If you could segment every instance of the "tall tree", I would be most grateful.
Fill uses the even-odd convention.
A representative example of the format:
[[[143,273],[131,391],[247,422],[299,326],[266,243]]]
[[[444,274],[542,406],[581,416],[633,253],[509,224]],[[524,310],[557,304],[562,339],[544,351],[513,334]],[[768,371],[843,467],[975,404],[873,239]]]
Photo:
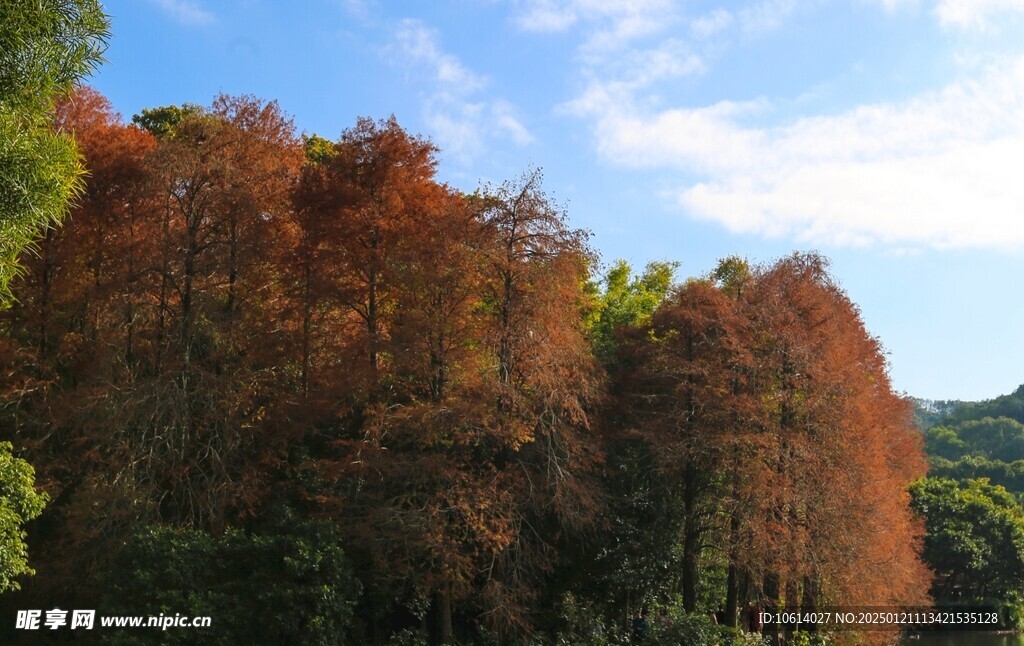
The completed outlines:
[[[719,529],[720,513],[717,501],[725,497],[721,472],[755,419],[750,392],[742,380],[752,365],[749,326],[740,313],[738,304],[709,281],[697,280],[686,283],[659,308],[634,345],[628,363],[635,368],[625,376],[636,422],[652,446],[665,482],[676,488],[682,520],[682,572],[680,581],[684,607],[689,613],[697,610],[698,579],[703,556]]]
[[[364,359],[369,371],[371,393],[377,387],[390,324],[395,313],[396,286],[394,271],[401,246],[412,238],[409,233],[418,218],[425,217],[437,195],[434,180],[437,148],[427,140],[407,134],[393,118],[378,123],[366,118],[358,120],[355,127],[344,132],[337,148],[337,154],[330,162],[351,202],[344,205],[345,212],[336,241],[342,253],[341,281],[338,287],[340,301],[361,319],[363,326]]]
[[[679,509],[679,584],[685,610],[696,611],[706,575],[716,563],[728,563],[725,587],[726,623],[734,624],[741,602],[785,605],[914,603],[924,601],[927,577],[916,552],[921,530],[910,514],[906,486],[924,470],[920,438],[911,425],[910,405],[892,392],[878,341],[867,334],[856,310],[828,274],[824,259],[812,254],[793,256],[753,270],[743,261],[728,258],[710,278],[689,281],[661,305],[652,318],[623,348],[620,400],[629,404],[627,421],[648,444],[661,475],[655,483]]]
[[[54,492],[57,508],[47,521],[66,530],[50,534],[53,565],[72,559],[86,573],[109,557],[109,544],[123,538],[135,523],[160,521],[217,530],[252,509],[265,491],[267,474],[286,456],[283,447],[290,438],[286,331],[281,324],[281,282],[275,246],[286,241],[277,233],[284,222],[301,152],[289,121],[275,105],[246,97],[218,99],[211,109],[190,113],[160,138],[121,122],[102,97],[85,89],[58,105],[56,121],[79,141],[91,172],[90,182],[67,227],[47,233],[17,284],[19,303],[0,318],[9,336],[2,355],[14,367],[3,391],[5,421],[26,444],[44,482]]]
[[[556,545],[543,536],[566,537],[594,522],[601,502],[592,478],[600,459],[589,418],[604,383],[584,334],[582,314],[593,306],[584,290],[593,261],[586,231],[568,228],[566,215],[544,191],[540,169],[525,172],[518,180],[482,190],[472,200],[480,210],[485,231],[484,262],[484,341],[493,361],[489,380],[495,392],[494,461],[513,481],[520,500],[514,540],[499,561],[500,574],[484,592],[492,593],[492,604],[512,610],[526,599],[514,600],[525,590],[530,595],[540,587],[543,570],[553,565]],[[508,613],[510,623],[518,618]]]
[[[867,333],[856,309],[828,274],[826,260],[814,254],[790,256],[756,272],[748,293],[749,315],[754,324],[757,391],[764,406],[762,470],[758,479],[767,495],[748,500],[760,521],[753,527],[750,568],[758,575],[761,598],[771,605],[785,598],[787,605],[821,603],[871,604],[922,602],[927,576],[915,551],[920,539],[920,528],[910,515],[906,485],[924,471],[920,435],[913,429],[910,404],[892,392],[879,342]]]
[[[625,260],[617,260],[604,276],[603,289],[598,297],[589,331],[596,356],[606,365],[612,363],[616,355],[618,332],[623,328],[644,326],[648,323],[652,314],[665,298],[673,284],[675,271],[679,268],[679,262],[652,262],[648,264],[642,274],[634,276],[632,269]]]

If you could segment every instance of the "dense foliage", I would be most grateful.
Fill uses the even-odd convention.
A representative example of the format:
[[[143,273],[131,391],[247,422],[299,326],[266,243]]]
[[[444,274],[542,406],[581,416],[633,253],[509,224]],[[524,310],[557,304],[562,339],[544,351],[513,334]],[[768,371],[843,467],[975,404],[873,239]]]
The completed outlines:
[[[279,526],[271,533],[249,533],[232,528],[216,539],[203,531],[165,527],[144,527],[117,552],[103,581],[105,592],[101,605],[107,613],[122,615],[174,615],[185,610],[191,615],[212,617],[211,627],[185,631],[149,631],[123,630],[111,633],[109,643],[217,644],[236,643],[288,643],[301,634],[303,644],[328,646],[346,643],[345,636],[362,585],[354,577],[341,549],[339,532],[332,523],[306,521]]]
[[[16,577],[34,573],[28,564],[28,557],[24,524],[37,517],[42,511],[47,500],[46,494],[38,493],[34,487],[34,473],[32,467],[27,462],[12,455],[12,445],[8,442],[0,442],[0,593],[20,587]]]
[[[928,519],[924,557],[935,569],[937,594],[940,599],[957,601],[1013,598],[1020,592],[1024,574],[1024,511],[1014,496],[1001,487],[990,485],[986,480],[968,480],[962,488],[954,480],[933,477],[920,480],[912,485],[913,509]]]
[[[65,94],[97,64],[104,50],[108,31],[108,21],[97,0],[40,0],[33,2],[5,2],[0,5],[0,307],[11,297],[7,286],[17,271],[17,258],[23,248],[64,215],[70,198],[80,190],[83,170],[71,137],[52,128],[49,119],[54,96]]]
[[[923,556],[935,573],[932,590],[936,600],[946,603],[989,603],[1005,609],[1004,620],[1008,626],[1018,627],[1024,614],[1024,509],[1021,505],[1024,484],[1024,385],[1013,393],[982,402],[957,402],[940,408],[943,412],[925,432],[926,447],[930,463],[929,477],[916,482],[911,488],[914,510],[926,521],[927,531]]]
[[[368,643],[587,643],[630,638],[631,617],[648,610],[652,641],[741,639],[753,606],[924,603],[928,577],[916,555],[921,529],[911,516],[906,488],[925,468],[909,404],[891,392],[882,351],[818,255],[801,253],[761,267],[726,258],[712,275],[674,286],[675,262],[652,263],[638,276],[620,262],[599,279],[587,232],[571,228],[563,210],[544,192],[540,171],[466,195],[436,181],[437,148],[392,120],[360,119],[336,141],[298,135],[278,106],[249,97],[219,97],[209,106],[155,107],[125,125],[100,95],[83,89],[58,107],[55,121],[78,140],[91,173],[86,191],[65,228],[48,231],[13,286],[19,301],[0,318],[0,429],[25,447],[54,503],[32,530],[38,572],[13,605],[40,608],[56,600],[101,612],[213,614],[217,639],[278,644],[297,634],[305,641]],[[180,631],[166,640],[198,638]],[[705,621],[716,610],[723,626]]]
[[[725,260],[711,277],[689,281],[671,293],[646,324],[631,330],[624,340],[613,392],[620,406],[608,452],[619,470],[610,487],[621,496],[611,537],[600,560],[606,569],[604,598],[633,612],[644,605],[671,605],[676,593],[685,612],[716,612],[729,627],[739,625],[745,607],[923,603],[927,575],[915,557],[917,531],[900,488],[924,470],[918,436],[911,426],[909,404],[891,393],[877,341],[865,333],[855,308],[828,276],[824,260],[814,255],[795,255],[768,266],[751,268],[736,259]]]

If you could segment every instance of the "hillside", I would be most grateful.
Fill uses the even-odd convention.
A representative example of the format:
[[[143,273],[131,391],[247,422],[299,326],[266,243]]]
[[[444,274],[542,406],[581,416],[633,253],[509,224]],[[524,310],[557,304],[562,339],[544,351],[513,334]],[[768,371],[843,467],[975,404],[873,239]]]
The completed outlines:
[[[1011,393],[981,402],[970,402],[915,400],[917,421],[925,434],[926,449],[931,466],[930,475],[958,479],[988,478],[993,485],[1002,485],[1019,496],[1024,490],[1024,384]]]

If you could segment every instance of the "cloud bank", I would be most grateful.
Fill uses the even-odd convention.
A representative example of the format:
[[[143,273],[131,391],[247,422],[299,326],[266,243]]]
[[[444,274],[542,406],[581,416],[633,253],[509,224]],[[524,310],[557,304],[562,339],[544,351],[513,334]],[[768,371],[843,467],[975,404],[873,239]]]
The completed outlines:
[[[680,171],[695,179],[678,190],[676,200],[693,216],[722,224],[732,232],[793,237],[805,243],[923,245],[939,248],[1024,248],[1024,183],[1020,175],[1024,162],[1024,58],[1007,65],[991,68],[977,80],[955,82],[940,90],[904,101],[860,106],[838,114],[800,118],[781,125],[759,126],[750,124],[773,109],[770,101],[724,102],[697,108],[680,108],[647,113],[635,106],[628,96],[615,95],[616,86],[596,86],[569,107],[593,119],[598,151],[609,162],[626,166]]]
[[[770,100],[726,101],[695,107],[664,107],[660,93],[673,78],[710,74],[722,48],[769,33],[815,3],[808,0],[754,0],[685,17],[678,4],[662,1],[522,0],[516,20],[521,29],[539,32],[580,31],[576,62],[584,90],[558,108],[591,124],[596,152],[609,164],[658,171],[660,182],[677,185],[670,197],[693,217],[718,223],[732,232],[793,239],[806,244],[851,245],[883,244],[898,247],[1024,249],[1024,182],[1018,176],[1024,165],[1024,59],[1001,59],[984,70],[970,69],[963,79],[912,98],[855,106],[836,113],[801,117],[789,116],[787,106]],[[944,29],[985,30],[995,21],[1024,11],[1024,0],[863,0],[891,11],[918,10]]]
[[[1001,15],[1024,11],[1024,0],[939,0],[936,4],[934,12],[940,23],[944,25],[965,28],[987,28],[994,19]]]

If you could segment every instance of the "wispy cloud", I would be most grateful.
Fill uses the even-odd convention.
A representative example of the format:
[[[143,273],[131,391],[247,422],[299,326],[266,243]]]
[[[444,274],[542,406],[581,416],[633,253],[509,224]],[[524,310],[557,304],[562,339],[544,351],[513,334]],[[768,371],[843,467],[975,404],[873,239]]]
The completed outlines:
[[[522,30],[538,32],[565,31],[574,27],[579,39],[575,60],[579,77],[586,89],[582,94],[555,107],[556,112],[575,114],[587,113],[590,103],[607,101],[612,95],[618,99],[630,99],[638,92],[660,81],[702,73],[706,63],[691,42],[709,37],[728,26],[734,19],[726,10],[716,10],[700,18],[685,22],[678,3],[671,0],[519,0],[515,21]]]
[[[490,118],[498,131],[503,133],[517,145],[524,146],[533,142],[534,138],[522,123],[516,115],[516,108],[510,103],[503,100],[498,100],[491,103],[490,108],[491,113]]]
[[[734,22],[734,15],[725,9],[719,8],[692,21],[690,27],[692,34],[698,38],[708,38],[715,35],[727,28]]]
[[[739,11],[739,21],[745,31],[757,33],[768,31],[778,28],[798,6],[797,0],[758,0]]]
[[[992,19],[1001,14],[1024,12],[1024,0],[938,0],[935,9],[936,16],[943,25],[974,29],[987,27]]]
[[[424,109],[424,118],[434,139],[438,142],[446,156],[452,156],[462,164],[469,164],[486,152],[488,140],[492,137],[506,139],[519,146],[524,146],[534,142],[534,137],[520,121],[513,106],[502,100],[477,102],[457,100],[448,95],[438,95],[428,100]]]
[[[865,1],[881,4],[887,11],[895,11],[904,9],[917,7],[921,4],[922,0],[867,0]]]
[[[971,30],[984,30],[994,26],[999,18],[1024,13],[1024,0],[863,0],[871,3],[880,4],[886,9],[890,11],[912,8],[926,7],[941,25],[948,28]]]
[[[461,93],[468,93],[482,88],[486,80],[467,69],[456,56],[441,51],[437,41],[437,33],[418,21],[407,19],[400,24],[396,34],[396,42],[399,50],[411,63],[428,68],[437,82]]]
[[[445,153],[464,163],[469,163],[485,152],[487,141],[494,137],[508,140],[523,147],[533,141],[533,137],[517,115],[517,110],[510,102],[500,99],[486,99],[480,96],[489,83],[487,78],[470,70],[458,57],[443,50],[439,43],[439,33],[417,20],[407,19],[400,23],[395,33],[394,44],[388,51],[416,71],[418,76],[429,81],[429,91],[424,100],[424,118],[432,135]]]
[[[375,0],[338,0],[341,6],[352,15],[359,18],[365,18],[369,16],[372,8],[375,4]]]
[[[557,0],[529,0],[515,20],[519,27],[528,31],[541,32],[560,32],[572,26],[579,18],[576,3]]]
[[[216,21],[216,16],[192,0],[149,0],[159,7],[176,21],[185,25],[202,26],[212,24]]]
[[[663,31],[678,18],[677,4],[669,0],[521,0],[514,22],[523,30],[537,32],[561,32],[575,26],[585,28],[589,36],[581,51],[587,55],[593,57],[619,50],[634,40]]]
[[[787,235],[809,243],[921,245],[936,247],[1024,248],[1024,185],[1019,180],[1019,169],[1024,166],[1024,61],[992,68],[978,81],[962,81],[906,101],[865,105],[834,115],[802,118],[784,125],[761,127],[748,125],[772,110],[770,101],[724,102],[697,108],[683,108],[647,113],[621,98],[592,91],[589,101],[577,103],[576,109],[593,119],[600,154],[613,163],[683,172],[694,178],[678,190],[677,201],[696,217],[716,221],[735,232],[772,236]]]
[[[742,38],[759,35],[779,27],[799,8],[816,0],[756,0],[716,7],[703,14],[686,17],[683,4],[669,0],[520,0],[516,20],[521,28],[534,31],[564,31],[574,26],[583,36],[577,50],[578,72],[586,91],[575,99],[562,103],[559,108],[578,113],[589,102],[614,93],[619,100],[633,101],[642,89],[664,80],[706,73],[712,60],[729,46]]]

